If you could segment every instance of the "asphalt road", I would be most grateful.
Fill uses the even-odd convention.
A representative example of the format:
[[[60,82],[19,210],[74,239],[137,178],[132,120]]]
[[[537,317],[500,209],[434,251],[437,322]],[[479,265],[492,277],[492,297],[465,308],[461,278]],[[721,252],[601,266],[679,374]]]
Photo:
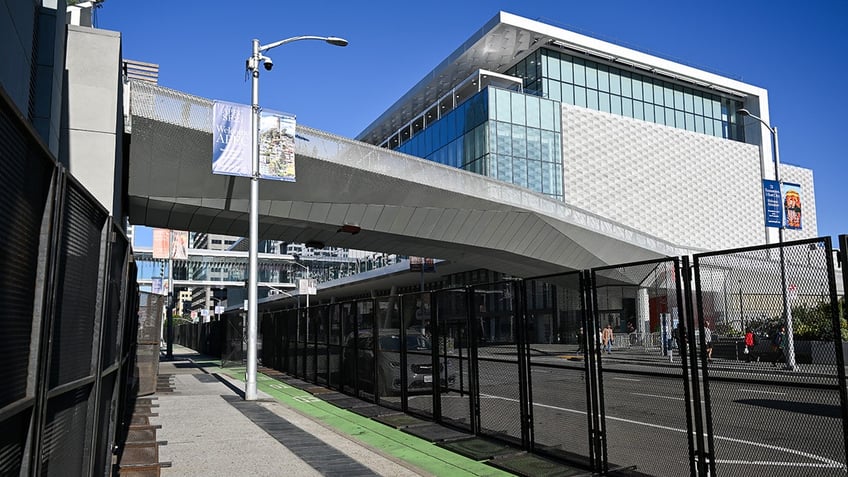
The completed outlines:
[[[708,397],[701,388],[700,397],[702,404],[709,400],[717,475],[822,476],[846,476],[846,464],[841,413],[835,377],[791,373],[761,364],[730,363],[711,365]],[[689,466],[686,411],[683,373],[679,362],[633,360],[603,357],[603,384],[607,450],[611,466],[636,466],[641,472],[659,476],[687,475]],[[531,370],[535,444],[578,459],[589,456],[588,421],[583,363],[565,356],[533,356]],[[520,439],[521,430],[518,369],[514,354],[483,352],[479,364],[481,425],[485,433],[509,439]],[[452,390],[439,396],[443,415],[464,426],[469,424],[469,396],[456,390],[468,390],[467,360],[461,368],[458,360],[451,357],[453,370],[458,374]],[[410,396],[410,407],[428,414],[432,412],[432,397],[428,394]],[[399,405],[399,396],[386,398]]]

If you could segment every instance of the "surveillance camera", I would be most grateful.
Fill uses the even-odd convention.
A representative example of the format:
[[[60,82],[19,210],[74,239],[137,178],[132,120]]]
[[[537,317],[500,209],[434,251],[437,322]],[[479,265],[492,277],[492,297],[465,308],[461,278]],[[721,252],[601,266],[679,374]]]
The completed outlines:
[[[271,71],[273,67],[273,62],[271,58],[267,57],[263,57],[264,64],[264,68],[268,71]]]

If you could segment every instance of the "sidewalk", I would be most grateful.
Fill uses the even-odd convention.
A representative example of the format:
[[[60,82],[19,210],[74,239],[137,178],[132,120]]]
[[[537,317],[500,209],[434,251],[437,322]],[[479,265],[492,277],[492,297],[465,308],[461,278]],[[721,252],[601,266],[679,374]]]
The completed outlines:
[[[262,374],[257,375],[258,400],[243,401],[244,369],[219,368],[220,361],[195,354],[192,350],[174,345],[174,361],[161,361],[159,371],[160,383],[167,382],[170,386],[160,388],[153,397],[158,415],[151,419],[151,424],[161,425],[156,439],[168,443],[159,447],[159,460],[172,465],[161,470],[161,476],[309,476],[332,475],[357,476],[494,476],[511,475],[493,467],[449,451],[428,441],[333,405],[301,390]]]

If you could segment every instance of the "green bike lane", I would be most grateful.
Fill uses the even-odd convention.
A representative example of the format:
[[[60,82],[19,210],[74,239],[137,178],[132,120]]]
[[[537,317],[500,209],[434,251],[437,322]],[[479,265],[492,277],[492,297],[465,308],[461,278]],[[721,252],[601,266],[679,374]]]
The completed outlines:
[[[435,444],[369,418],[341,408],[319,398],[310,393],[269,376],[258,372],[257,377],[257,389],[267,394],[277,401],[319,422],[352,440],[367,446],[404,463],[436,476],[510,476],[515,475],[443,448]],[[237,381],[244,382],[245,367],[234,367],[220,368],[217,360],[205,361],[195,360],[196,364],[201,366],[209,372],[219,372]]]

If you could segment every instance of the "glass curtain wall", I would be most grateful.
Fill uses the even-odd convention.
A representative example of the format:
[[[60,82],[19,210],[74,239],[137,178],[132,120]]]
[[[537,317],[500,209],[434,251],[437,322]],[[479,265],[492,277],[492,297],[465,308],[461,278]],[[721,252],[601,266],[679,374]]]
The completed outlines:
[[[655,77],[597,62],[578,56],[544,48],[536,51],[504,73],[524,79],[525,91],[533,91],[542,96],[557,101],[695,132],[744,142],[744,129],[735,111],[744,106],[741,101],[667,81]]]
[[[399,151],[515,184],[558,199],[563,200],[562,175],[560,107],[555,101],[510,90],[488,87],[480,92],[398,147]]]

